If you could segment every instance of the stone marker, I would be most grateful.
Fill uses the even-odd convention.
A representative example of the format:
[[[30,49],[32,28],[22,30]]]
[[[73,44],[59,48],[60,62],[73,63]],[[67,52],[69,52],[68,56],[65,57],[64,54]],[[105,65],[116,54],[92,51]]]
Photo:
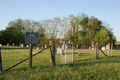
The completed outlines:
[[[68,48],[66,44],[65,46],[65,41],[62,46],[62,50],[63,49],[67,48],[66,49]]]
[[[15,46],[14,42],[13,45],[14,46]]]
[[[22,45],[21,43],[21,47],[24,47],[23,43]]]
[[[7,43],[7,46],[9,46],[9,43]]]
[[[39,47],[35,48],[38,50],[39,50]]]
[[[102,50],[105,50],[105,47],[102,47]]]
[[[91,49],[90,45],[89,48],[90,49]]]
[[[47,45],[45,45],[45,48],[47,48]]]
[[[0,48],[2,45],[3,44],[0,44]]]
[[[78,43],[76,46],[76,49],[78,49]]]
[[[29,47],[27,44],[26,47]]]
[[[62,49],[58,47],[57,50],[57,54],[63,55],[64,49]]]
[[[106,45],[106,49],[108,49],[108,45]]]

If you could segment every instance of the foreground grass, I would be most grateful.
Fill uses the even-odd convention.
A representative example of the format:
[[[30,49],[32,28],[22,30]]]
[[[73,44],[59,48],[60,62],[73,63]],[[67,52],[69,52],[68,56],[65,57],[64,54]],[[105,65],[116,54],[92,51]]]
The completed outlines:
[[[3,73],[4,72],[0,72],[0,80],[66,80],[75,80],[79,79],[84,80],[102,80],[100,79],[107,80],[119,80],[120,78],[120,51],[116,50],[113,50],[113,57],[109,57],[105,58],[103,54],[99,53],[100,57],[100,59],[96,60],[94,58],[94,50],[89,50],[89,53],[90,54],[86,54],[86,53],[88,50],[77,50],[73,51],[75,52],[74,58],[76,59],[74,63],[70,63],[62,65],[59,64],[55,66],[49,66],[49,49],[48,49],[43,52],[33,57],[33,67],[32,69],[28,69],[28,61],[26,61],[10,70]],[[3,66],[3,70],[4,70],[11,66],[29,56],[28,55],[29,50],[27,49],[21,49],[17,48],[19,49],[2,49],[2,54]],[[78,56],[77,53],[81,53],[80,52],[82,53],[81,56]],[[35,49],[32,51],[36,51]],[[64,56],[62,55],[61,55],[59,56]]]

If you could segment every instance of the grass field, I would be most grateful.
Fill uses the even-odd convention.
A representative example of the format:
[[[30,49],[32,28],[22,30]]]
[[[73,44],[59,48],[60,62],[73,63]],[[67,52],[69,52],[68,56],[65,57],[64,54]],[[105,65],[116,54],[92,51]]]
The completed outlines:
[[[10,70],[3,73],[4,72],[0,72],[0,80],[79,80],[77,79],[82,80],[119,80],[120,78],[120,51],[118,50],[113,50],[112,53],[113,57],[105,57],[99,50],[99,59],[97,60],[93,59],[95,58],[95,50],[91,50],[85,49],[87,50],[75,49],[74,52],[74,63],[72,63],[71,53],[67,58],[67,64],[64,64],[64,55],[56,55],[56,63],[58,65],[54,66],[50,66],[50,54],[49,49],[46,50],[33,57],[32,69],[29,69],[28,66],[28,60],[11,69]],[[1,53],[2,53],[3,70],[5,70],[11,66],[24,59],[28,57],[29,53],[29,49],[28,48],[12,47],[2,47]],[[35,52],[38,50],[34,49],[33,48],[33,52]],[[78,53],[82,53],[81,54],[79,57]],[[88,50],[88,54],[86,54],[87,52]],[[69,50],[68,50],[68,51],[72,52]],[[106,52],[105,50],[104,52]],[[71,61],[69,61],[70,59]]]

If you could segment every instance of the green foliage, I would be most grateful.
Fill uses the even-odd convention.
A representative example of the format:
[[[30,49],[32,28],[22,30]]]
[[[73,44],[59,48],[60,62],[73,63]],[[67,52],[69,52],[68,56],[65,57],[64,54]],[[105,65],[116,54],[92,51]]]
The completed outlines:
[[[22,43],[24,43],[25,37],[24,39],[24,34],[22,32],[18,32],[16,28],[12,27],[7,27],[6,30],[0,31],[1,43],[4,45],[6,45],[8,42],[11,46],[14,42],[14,44],[19,45],[20,41]]]
[[[56,41],[56,39],[60,38],[66,41],[72,40],[71,41],[75,44],[79,43],[86,44],[84,43],[91,44],[92,41],[99,42],[100,45],[104,45],[109,43],[113,43],[114,44],[116,40],[115,36],[114,36],[111,28],[108,28],[109,26],[100,20],[99,20],[93,16],[89,17],[83,13],[81,15],[79,14],[76,16],[73,15],[73,14],[68,17],[58,18],[60,17],[55,17],[51,20],[52,19],[41,20],[37,21],[31,20],[24,19],[26,20],[18,19],[9,22],[8,25],[8,26],[5,30],[1,31],[0,32],[0,38],[1,38],[0,42],[3,44],[10,43],[10,44],[15,43],[15,44],[24,43],[24,40],[25,32],[31,32],[29,31],[37,32],[39,35],[39,44],[36,46],[42,46],[46,44],[48,45],[48,39]],[[13,38],[14,36],[14,40],[12,40]],[[104,28],[105,30],[101,29]],[[106,37],[105,39],[103,38]]]
[[[75,17],[74,15],[70,15],[70,22],[73,29],[71,30],[73,30],[72,33],[74,35],[71,35],[70,40],[75,43],[79,43],[80,45],[80,43],[84,44],[88,43],[86,44],[91,44],[92,41],[94,41],[100,44],[100,46],[103,46],[109,43],[113,43],[114,44],[116,40],[115,36],[114,36],[111,28],[106,28],[109,26],[103,26],[102,22],[103,21],[99,20],[93,16],[92,15],[89,19],[89,17],[85,15],[82,15],[82,19],[81,17]],[[77,32],[75,32],[75,30],[78,25],[79,27],[79,28]],[[68,34],[70,34],[69,32]]]

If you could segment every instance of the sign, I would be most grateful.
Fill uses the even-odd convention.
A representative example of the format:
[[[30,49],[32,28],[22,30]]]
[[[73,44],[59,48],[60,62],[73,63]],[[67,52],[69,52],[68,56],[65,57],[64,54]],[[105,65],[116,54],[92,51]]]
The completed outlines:
[[[25,37],[25,44],[38,44],[38,33],[34,33],[26,32]]]

